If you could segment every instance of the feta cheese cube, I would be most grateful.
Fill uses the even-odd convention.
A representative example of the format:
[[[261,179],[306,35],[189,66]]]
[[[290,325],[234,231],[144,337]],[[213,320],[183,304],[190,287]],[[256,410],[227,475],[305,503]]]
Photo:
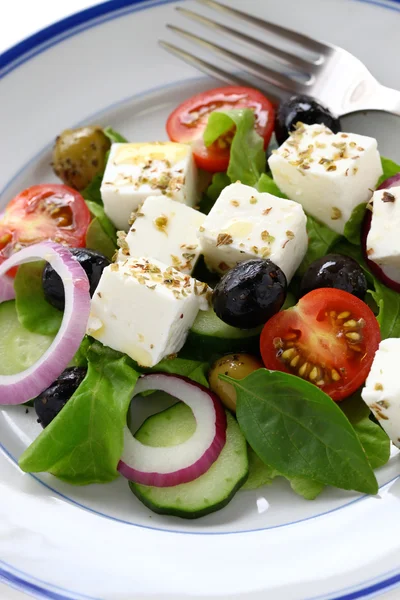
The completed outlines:
[[[130,230],[123,243],[123,247],[119,254],[119,260],[124,260],[129,256],[141,256],[154,258],[174,267],[181,272],[191,274],[200,254],[200,244],[196,234],[205,219],[205,215],[194,209],[163,196],[149,196],[139,210]]]
[[[220,195],[199,231],[199,237],[206,262],[210,269],[222,273],[240,262],[252,258],[268,258],[282,269],[289,282],[301,262],[306,252],[308,243],[306,228],[306,217],[300,204],[265,193],[260,193],[254,188],[237,182],[226,187]]]
[[[389,189],[376,191],[373,196],[373,209],[370,230],[367,237],[367,252],[369,259],[374,262],[383,269],[386,274],[393,279],[400,280],[400,247],[399,243],[400,221],[400,187],[394,187]]]
[[[281,191],[291,199],[301,203],[305,211],[338,233],[343,234],[345,225],[355,207],[370,200],[372,193],[382,172],[380,157],[377,148],[377,141],[373,138],[350,133],[333,134],[325,125],[305,125],[301,124],[268,160],[274,179]]]
[[[364,388],[362,391],[362,397],[364,401],[369,407],[394,444],[400,448],[400,380],[398,374],[399,370],[400,338],[390,338],[382,341],[375,355],[373,363]]]
[[[154,366],[163,358],[180,350],[184,344],[188,332],[200,309],[207,309],[210,291],[208,286],[158,261],[144,258],[129,258],[125,262],[112,264],[104,269],[100,281],[91,301],[91,311],[88,324],[87,333],[104,344],[118,351],[125,353],[142,366],[149,367]]]
[[[112,145],[101,186],[101,194],[106,214],[118,229],[128,231],[131,213],[149,196],[163,195],[193,207],[197,202],[196,179],[197,175],[190,145],[170,142],[155,142],[153,143],[120,143]]]

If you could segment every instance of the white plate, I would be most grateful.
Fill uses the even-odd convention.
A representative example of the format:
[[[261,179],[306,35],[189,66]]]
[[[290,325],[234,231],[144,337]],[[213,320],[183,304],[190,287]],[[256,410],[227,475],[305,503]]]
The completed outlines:
[[[226,509],[194,522],[158,516],[145,509],[133,496],[122,479],[108,485],[77,488],[63,484],[52,477],[21,474],[16,459],[40,430],[31,408],[28,415],[22,407],[12,407],[0,411],[0,473],[0,580],[38,598],[61,599],[137,600],[143,598],[182,600],[190,597],[286,600],[350,600],[372,597],[400,584],[400,467],[397,455],[377,473],[381,487],[379,496],[369,497],[328,489],[312,503],[295,496],[283,480],[253,492],[240,492]],[[62,129],[81,123],[109,124],[133,140],[165,139],[164,124],[169,111],[189,95],[216,84],[158,48],[157,38],[166,37],[165,22],[181,21],[168,0],[112,0],[54,25],[0,56],[1,141],[0,206],[21,189],[32,184],[54,179],[49,166],[51,142]],[[292,0],[236,0],[233,5],[345,47],[360,57],[385,85],[400,88],[400,71],[398,67],[398,33],[400,29],[400,3],[381,0],[304,0],[295,4]],[[388,116],[363,115],[346,119],[346,127],[377,135],[383,153],[400,161],[399,129],[399,120]]]

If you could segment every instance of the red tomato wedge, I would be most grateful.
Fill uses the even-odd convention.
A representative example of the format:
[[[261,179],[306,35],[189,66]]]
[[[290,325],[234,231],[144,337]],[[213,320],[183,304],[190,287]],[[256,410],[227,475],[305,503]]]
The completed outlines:
[[[0,264],[21,248],[45,240],[49,240],[68,245],[70,247],[84,247],[86,232],[91,220],[91,215],[82,196],[75,190],[64,185],[54,184],[43,184],[30,187],[19,194],[8,204],[5,211],[0,220]],[[9,274],[14,276],[16,271],[12,270]]]
[[[208,119],[209,114],[214,111],[243,108],[250,108],[254,110],[256,122],[255,126],[257,131],[264,140],[264,147],[267,147],[274,128],[275,111],[272,103],[258,90],[251,88],[236,86],[229,86],[210,90],[198,94],[190,98],[177,107],[169,116],[166,125],[167,132],[171,141],[185,143],[191,143],[194,157],[198,167],[212,173],[226,171],[229,163],[230,146],[234,131],[229,132],[207,148],[203,141],[203,135]]]
[[[339,401],[349,396],[361,386],[367,377],[380,341],[380,332],[378,323],[372,311],[364,302],[347,292],[330,288],[319,288],[302,297],[296,306],[278,313],[267,322],[261,334],[260,347],[264,364],[267,369],[287,372],[301,377],[317,385],[335,401]]]

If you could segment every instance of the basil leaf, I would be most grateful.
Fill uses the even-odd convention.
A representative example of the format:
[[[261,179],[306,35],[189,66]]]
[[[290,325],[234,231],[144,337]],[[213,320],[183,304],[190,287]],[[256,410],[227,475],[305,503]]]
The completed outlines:
[[[387,463],[390,457],[390,451],[391,443],[389,438],[385,431],[376,423],[369,418],[371,413],[369,408],[361,398],[360,392],[358,392],[341,402],[339,406],[347,417],[352,425],[356,433],[365,452],[371,467],[375,469],[380,467]]]
[[[83,197],[86,201],[90,201],[99,205],[102,207],[103,203],[101,196],[100,189],[103,177],[103,173],[95,175],[95,176],[88,185],[81,193]]]
[[[353,210],[349,220],[346,223],[344,229],[344,237],[351,243],[358,246],[361,244],[361,227],[367,207],[367,203],[362,203],[355,207]]]
[[[23,327],[32,332],[44,335],[56,335],[62,322],[63,313],[49,304],[45,298],[42,281],[43,271],[46,263],[42,261],[20,264],[14,283],[16,306],[17,313],[19,321]]]
[[[113,143],[127,143],[128,141],[126,138],[110,127],[105,127],[107,128],[103,129],[104,134],[108,137],[112,144]]]
[[[258,181],[256,186],[259,192],[265,192],[281,198],[287,199],[286,195],[282,193],[272,178],[268,174],[263,173]]]
[[[105,232],[98,218],[96,218],[91,221],[86,233],[86,248],[99,252],[111,260],[112,260],[116,250],[116,244],[112,238]]]
[[[370,293],[379,308],[379,311],[377,319],[380,326],[381,334],[382,339],[392,338],[396,338],[400,337],[400,294],[384,285],[376,279],[374,279],[374,284],[375,290],[370,290]]]
[[[335,243],[340,239],[340,235],[335,232],[309,215],[307,215],[307,222],[308,246],[306,254],[297,272],[298,275],[303,275],[311,263],[329,253]]]
[[[378,181],[377,186],[378,187],[388,178],[400,173],[400,166],[393,161],[387,158],[381,157],[381,161],[383,170],[383,174]]]
[[[292,375],[259,369],[242,380],[235,380],[223,375],[219,376],[235,387],[237,395],[237,420],[248,442],[263,461],[276,469],[287,477],[304,477],[327,485],[372,494],[377,493],[378,485],[373,471],[354,430],[348,420],[340,409],[327,395],[314,385]]]
[[[209,116],[207,125],[203,135],[205,143],[208,146],[215,142],[218,138],[234,127],[236,127],[230,150],[230,159],[227,174],[231,182],[241,181],[241,183],[252,186],[255,186],[266,167],[266,158],[264,148],[264,141],[255,130],[254,126],[255,122],[254,112],[250,109],[238,109],[236,110],[218,111],[212,112]]]
[[[88,350],[88,370],[85,379],[58,415],[41,433],[22,455],[19,461],[20,468],[26,472],[49,472],[66,482],[79,485],[110,482],[118,476],[117,466],[123,450],[123,430],[126,423],[127,413],[138,376],[137,372],[133,369],[129,358],[96,342]]]

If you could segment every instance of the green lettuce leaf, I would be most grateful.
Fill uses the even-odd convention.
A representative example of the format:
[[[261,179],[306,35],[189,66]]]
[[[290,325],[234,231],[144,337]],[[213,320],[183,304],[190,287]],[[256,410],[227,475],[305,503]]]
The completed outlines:
[[[248,447],[249,469],[249,476],[241,489],[246,490],[256,489],[262,486],[271,484],[275,478],[281,476],[286,477],[270,466],[265,464],[250,447]],[[324,488],[324,484],[319,483],[303,477],[295,477],[291,478],[287,478],[294,492],[308,500],[314,500]]]
[[[103,131],[106,136],[108,137],[112,144],[113,143],[127,143],[128,141],[126,138],[116,131],[114,130],[110,127],[106,127]]]
[[[231,144],[229,165],[227,170],[227,174],[231,182],[241,181],[241,183],[252,186],[256,185],[262,173],[265,173],[266,159],[264,148],[264,141],[255,130],[254,126],[255,120],[253,111],[249,109],[236,109],[238,110],[216,111],[211,113],[204,133],[204,141],[207,147],[215,142],[220,136],[225,134],[234,127],[236,127],[235,133]]]
[[[343,411],[352,425],[366,454],[368,461],[373,469],[379,468],[388,462],[390,455],[391,442],[385,431],[375,422],[369,418],[371,413],[369,408],[362,399],[360,391],[341,402],[339,406]]]
[[[100,205],[87,199],[86,203],[92,215],[97,218],[104,231],[111,240],[115,243],[115,248],[117,244],[117,236],[116,229],[110,220],[105,213],[104,208]]]
[[[188,378],[206,387],[209,387],[207,376],[209,368],[209,363],[207,362],[193,360],[176,357],[177,358],[164,359],[155,366],[149,369],[138,368],[144,372],[162,372],[180,375]]]
[[[96,175],[91,181],[88,185],[81,193],[84,199],[91,202],[95,203],[102,207],[103,203],[101,196],[100,189],[103,177],[103,173]]]
[[[375,278],[374,280],[374,290],[370,290],[369,292],[376,303],[379,310],[377,318],[380,328],[382,339],[392,338],[396,338],[400,337],[400,294],[397,292],[387,287]]]
[[[283,194],[276,184],[274,180],[267,174],[263,173],[257,183],[257,188],[259,192],[265,192],[281,198],[287,199],[287,195]]]
[[[284,373],[261,369],[238,381],[223,375],[219,376],[233,385],[237,394],[237,418],[242,431],[251,447],[264,462],[289,478],[301,477],[327,485],[372,494],[377,492],[378,486],[374,473],[353,427],[338,406],[323,392],[315,386],[297,377]]]
[[[215,173],[213,176],[212,181],[205,193],[203,193],[200,203],[199,208],[201,213],[208,214],[222,191],[226,186],[230,185],[231,181],[226,173]]]
[[[134,388],[139,375],[128,357],[95,342],[88,351],[88,370],[85,379],[58,415],[41,433],[22,455],[19,461],[20,468],[26,472],[49,472],[66,482],[78,485],[110,482],[118,476],[117,466],[123,450],[123,432]]]
[[[46,335],[56,335],[61,324],[63,313],[49,304],[45,298],[42,282],[42,276],[45,265],[45,261],[38,261],[21,265],[18,269],[14,284],[17,315],[21,325],[31,332]]]
[[[361,227],[367,207],[367,203],[362,203],[355,207],[353,210],[349,220],[346,223],[344,229],[344,237],[351,243],[358,246],[361,244]]]
[[[306,225],[309,243],[306,254],[296,274],[301,276],[303,275],[311,263],[329,253],[334,245],[340,238],[341,236],[309,215],[307,215],[307,223]]]
[[[107,234],[104,230],[98,218],[94,218],[91,222],[87,230],[86,237],[86,247],[97,252],[99,252],[111,260],[112,260],[116,250],[116,245],[113,240]]]
[[[383,170],[383,174],[382,175],[378,181],[378,187],[384,181],[390,177],[391,177],[399,173],[400,173],[400,165],[397,164],[393,161],[387,158],[381,157],[382,166]]]

